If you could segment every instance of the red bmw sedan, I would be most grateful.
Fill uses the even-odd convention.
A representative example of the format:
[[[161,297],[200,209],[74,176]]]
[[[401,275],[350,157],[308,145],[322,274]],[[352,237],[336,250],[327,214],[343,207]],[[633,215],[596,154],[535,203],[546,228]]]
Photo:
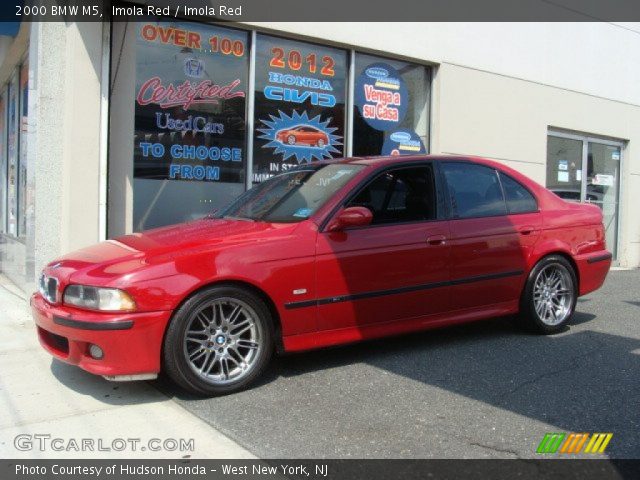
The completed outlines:
[[[48,265],[42,273],[39,291],[30,299],[41,345],[57,358],[113,380],[149,379],[163,372],[183,388],[206,396],[242,390],[261,374],[274,352],[293,352],[508,315],[541,334],[559,332],[570,321],[578,297],[601,287],[610,268],[611,255],[606,249],[602,214],[596,206],[569,203],[514,170],[483,158],[417,156],[413,157],[355,158],[328,163],[318,162],[280,174],[246,192],[218,215],[192,222],[124,236],[69,254]]]

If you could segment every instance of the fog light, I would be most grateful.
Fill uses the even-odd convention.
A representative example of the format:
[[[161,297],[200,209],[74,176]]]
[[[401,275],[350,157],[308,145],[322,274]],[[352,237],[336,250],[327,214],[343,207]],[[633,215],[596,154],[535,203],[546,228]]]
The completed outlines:
[[[99,360],[103,358],[104,354],[103,350],[98,346],[93,344],[92,343],[89,347],[89,353],[92,358]]]

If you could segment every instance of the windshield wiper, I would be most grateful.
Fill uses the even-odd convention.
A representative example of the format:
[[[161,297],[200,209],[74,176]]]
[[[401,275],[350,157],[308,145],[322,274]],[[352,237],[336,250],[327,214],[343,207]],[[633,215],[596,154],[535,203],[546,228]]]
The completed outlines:
[[[252,218],[247,217],[235,216],[230,215],[226,215],[221,217],[223,219],[228,219],[244,221],[255,222],[256,220]]]

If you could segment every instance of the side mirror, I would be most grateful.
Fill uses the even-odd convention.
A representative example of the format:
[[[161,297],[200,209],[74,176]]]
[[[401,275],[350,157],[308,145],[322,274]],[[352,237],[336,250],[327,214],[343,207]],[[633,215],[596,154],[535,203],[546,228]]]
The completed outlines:
[[[339,213],[331,222],[328,227],[327,230],[331,232],[341,231],[347,228],[354,227],[362,227],[371,224],[373,218],[373,214],[368,208],[360,206],[355,206],[346,208]]]

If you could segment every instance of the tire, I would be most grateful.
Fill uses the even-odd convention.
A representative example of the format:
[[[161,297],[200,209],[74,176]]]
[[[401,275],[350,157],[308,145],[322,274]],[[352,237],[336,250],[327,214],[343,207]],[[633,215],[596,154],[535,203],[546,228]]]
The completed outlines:
[[[291,135],[287,137],[287,143],[290,145],[296,145],[297,141],[295,136],[293,135]]]
[[[208,396],[222,395],[239,391],[247,387],[262,373],[273,355],[275,334],[272,316],[265,303],[248,289],[229,285],[220,285],[207,288],[193,295],[175,312],[166,332],[163,347],[163,372],[175,383],[191,393]]]
[[[550,255],[540,260],[531,271],[521,297],[519,320],[522,325],[533,332],[543,334],[553,334],[564,330],[573,315],[578,295],[578,284],[575,270],[571,264],[565,257],[558,255]]]

